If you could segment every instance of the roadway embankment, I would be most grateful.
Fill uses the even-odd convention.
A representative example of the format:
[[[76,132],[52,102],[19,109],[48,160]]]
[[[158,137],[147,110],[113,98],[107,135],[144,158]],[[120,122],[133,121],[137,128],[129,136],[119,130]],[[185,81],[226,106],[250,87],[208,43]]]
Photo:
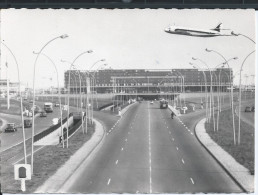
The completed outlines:
[[[240,164],[228,153],[223,149],[216,143],[214,142],[206,131],[205,127],[205,123],[206,119],[204,118],[198,122],[195,128],[195,132],[197,137],[200,142],[205,148],[216,160],[224,169],[234,180],[243,190],[250,193],[250,192],[254,192],[254,176],[250,174],[250,171],[246,168]]]
[[[37,189],[36,189],[35,193],[56,193],[61,191],[59,191],[62,187],[66,187],[71,183],[66,181],[71,177],[84,161],[90,161],[90,160],[99,148],[100,144],[104,139],[104,129],[102,124],[98,121],[94,119],[95,127],[95,131],[90,140],[84,144],[81,148],[74,153],[70,158],[62,167],[58,169],[56,173],[49,178],[45,183]],[[65,185],[63,184],[68,183]]]

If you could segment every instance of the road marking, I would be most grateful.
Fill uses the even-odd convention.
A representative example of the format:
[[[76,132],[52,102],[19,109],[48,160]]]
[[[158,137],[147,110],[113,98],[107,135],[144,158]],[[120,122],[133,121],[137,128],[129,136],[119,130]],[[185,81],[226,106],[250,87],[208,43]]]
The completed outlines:
[[[193,135],[192,131],[191,134]]]
[[[111,181],[110,177],[107,183],[107,185],[109,185]]]
[[[185,164],[184,160],[183,159],[181,160],[183,164]]]
[[[117,159],[115,164],[118,164],[118,160]]]
[[[178,147],[175,148],[178,150]]]
[[[124,140],[127,142],[127,139]]]
[[[167,128],[169,128],[168,125]]]
[[[174,138],[172,138],[172,141],[174,141]]]
[[[149,173],[150,171],[149,180],[149,192],[152,193],[152,169],[151,154],[151,136],[150,132],[151,134],[150,129],[151,127],[150,122],[150,114],[149,103],[148,106],[148,120],[149,118],[148,123],[148,131],[149,135],[148,133],[149,139]]]
[[[193,185],[194,183],[194,181],[191,177],[190,179],[192,183]]]
[[[123,151],[123,148],[121,148],[121,151]]]

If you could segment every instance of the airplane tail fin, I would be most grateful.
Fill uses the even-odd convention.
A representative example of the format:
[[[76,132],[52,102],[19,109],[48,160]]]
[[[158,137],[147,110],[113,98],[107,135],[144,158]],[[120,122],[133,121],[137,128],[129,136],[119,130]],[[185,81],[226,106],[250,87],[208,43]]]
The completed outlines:
[[[220,32],[222,25],[222,23],[219,23],[216,27],[211,30],[214,30]]]

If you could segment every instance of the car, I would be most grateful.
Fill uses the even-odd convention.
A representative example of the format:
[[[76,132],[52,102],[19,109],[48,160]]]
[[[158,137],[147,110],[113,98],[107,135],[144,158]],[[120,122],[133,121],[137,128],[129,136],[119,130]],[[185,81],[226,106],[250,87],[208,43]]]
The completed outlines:
[[[252,108],[250,106],[246,106],[245,111],[246,112],[252,112]]]
[[[55,107],[61,106],[60,105],[57,101],[55,104]]]
[[[45,111],[41,111],[40,113],[40,117],[47,117],[47,113]]]
[[[24,128],[27,128],[32,127],[32,120],[30,119],[25,119],[24,122]]]
[[[17,131],[17,129],[15,123],[7,123],[7,128],[6,126],[5,132],[13,132]]]
[[[254,112],[255,112],[255,106],[252,106],[251,111]]]
[[[153,101],[151,101],[150,104],[153,104]]]

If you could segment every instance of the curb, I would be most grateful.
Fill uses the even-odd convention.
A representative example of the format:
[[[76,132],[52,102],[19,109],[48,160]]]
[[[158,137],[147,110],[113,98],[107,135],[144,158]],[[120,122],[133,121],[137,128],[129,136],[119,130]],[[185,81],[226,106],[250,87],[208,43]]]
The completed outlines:
[[[205,122],[206,118],[203,118],[196,124],[194,133],[197,139],[200,143],[208,152],[215,160],[237,185],[242,189],[244,193],[250,193],[254,192],[254,186],[253,184],[253,189],[248,189],[246,188],[250,188],[244,183],[245,182],[238,180],[244,176],[236,175],[239,173],[231,172],[230,167],[229,167],[224,163],[223,162],[223,158],[219,155],[212,152],[212,147],[214,148],[216,147],[221,150],[224,151],[224,156],[225,154],[233,159],[234,159],[232,156],[222,149],[219,145],[214,142],[206,132],[205,128],[204,127]],[[248,170],[237,162],[237,161],[234,160],[232,163],[241,168],[247,170],[246,172],[248,172]],[[205,143],[203,137],[207,137],[209,140],[209,144]],[[205,132],[200,132],[202,133],[198,132],[201,131],[204,130]]]
[[[71,177],[81,166],[84,161],[86,161],[103,141],[105,136],[105,131],[103,126],[100,122],[95,119],[93,119],[96,125],[96,130],[93,135],[90,140],[86,142],[83,146],[72,155],[66,163],[62,166],[47,180],[41,186],[36,189],[34,193],[57,193],[67,182]],[[97,134],[97,131],[99,131],[99,134]],[[94,136],[95,140],[93,139],[92,139]],[[86,154],[84,155],[82,157],[82,154]],[[85,153],[85,149],[87,150]]]

